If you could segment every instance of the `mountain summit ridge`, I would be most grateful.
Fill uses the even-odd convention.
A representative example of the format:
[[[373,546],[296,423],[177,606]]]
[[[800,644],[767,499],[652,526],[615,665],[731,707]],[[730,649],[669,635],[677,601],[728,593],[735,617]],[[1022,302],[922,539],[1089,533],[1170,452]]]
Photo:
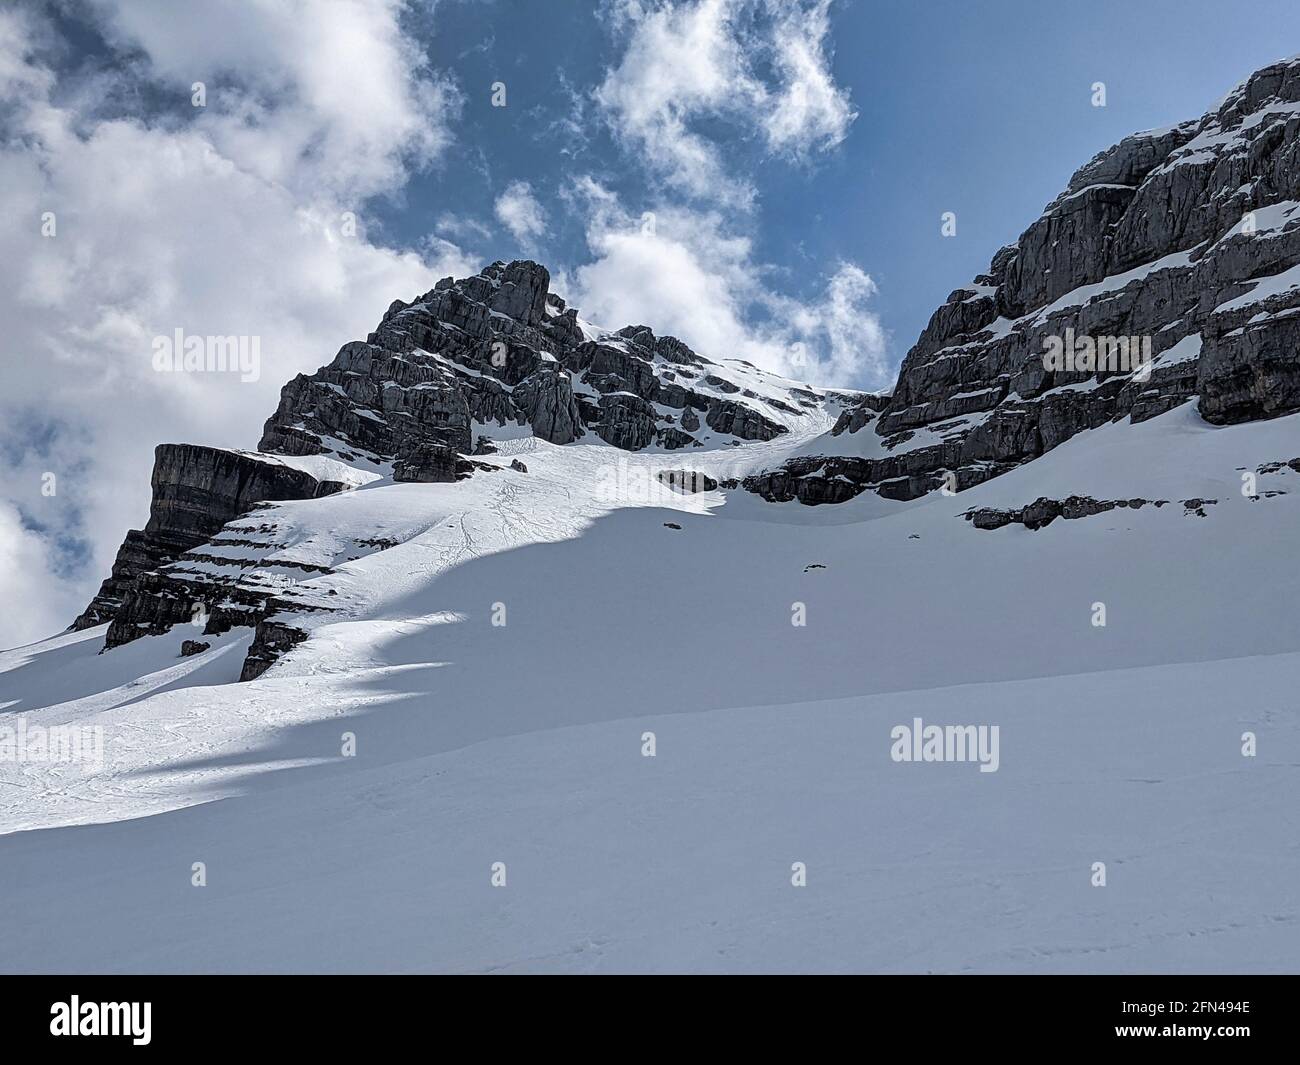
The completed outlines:
[[[822,432],[844,406],[864,397],[855,390],[815,388],[762,371],[742,360],[711,361],[673,336],[658,336],[641,324],[607,332],[587,322],[550,290],[548,269],[532,260],[496,261],[471,278],[445,278],[409,303],[397,299],[365,340],[345,343],[329,364],[287,382],[255,452],[190,444],[163,444],[156,448],[150,518],[144,529],[129,531],[108,578],[72,628],[83,629],[108,622],[107,649],[197,618],[209,636],[239,625],[257,625],[269,615],[270,595],[246,557],[227,562],[213,555],[212,545],[246,548],[268,531],[248,522],[228,527],[264,503],[319,498],[378,481],[438,483],[496,471],[497,443],[525,436],[560,446],[594,438],[619,451],[687,454]],[[273,536],[257,546],[264,551],[275,547]]]
[[[434,483],[501,474],[500,446],[523,437],[559,446],[600,442],[618,452],[671,456],[676,470],[704,465],[723,490],[747,489],[770,502],[843,503],[865,492],[905,502],[942,488],[960,492],[1034,460],[1076,435],[1125,418],[1135,425],[1195,400],[1201,418],[1215,425],[1273,417],[1300,407],[1300,59],[1290,59],[1253,73],[1201,119],[1127,137],[1087,162],[1017,241],[994,254],[989,270],[941,304],[901,364],[896,387],[888,394],[819,388],[775,376],[736,359],[712,360],[642,324],[607,332],[591,324],[550,289],[550,271],[532,260],[496,261],[471,278],[445,278],[408,303],[397,299],[367,339],[346,343],[328,365],[287,382],[255,452],[173,443],[157,448],[149,523],[127,534],[108,579],[73,628],[108,624],[106,649],[191,621],[214,635],[244,624],[258,631],[244,676],[255,676],[305,633],[282,615],[307,608],[293,599],[299,579],[358,554],[288,555],[272,502],[319,499],[380,482]],[[1052,368],[1044,354],[1060,336],[1142,338],[1155,358],[1138,369]],[[390,538],[381,532],[351,544],[350,553],[384,550]]]

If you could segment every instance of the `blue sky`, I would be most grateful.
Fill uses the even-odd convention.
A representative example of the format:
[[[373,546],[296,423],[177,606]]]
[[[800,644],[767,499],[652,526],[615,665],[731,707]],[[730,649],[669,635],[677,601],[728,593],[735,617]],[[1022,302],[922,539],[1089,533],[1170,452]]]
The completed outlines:
[[[450,272],[463,277],[496,258],[533,257],[551,267],[554,287],[600,326],[645,323],[716,358],[736,356],[817,384],[883,388],[937,304],[972,278],[1052,200],[1078,166],[1129,132],[1198,117],[1250,71],[1300,50],[1300,6],[1292,0],[1095,0],[1085,5],[1027,0],[551,0],[22,0],[0,8],[0,284],[0,460],[0,603],[23,605],[0,613],[0,647],[63,627],[106,573],[124,532],[145,522],[154,446],[167,440],[251,448],[285,381],[325,364],[345,341],[367,335],[393,298],[410,299]],[[263,357],[257,378],[158,374],[150,364],[153,337],[185,334],[258,336]],[[941,214],[957,213],[957,236],[941,237]],[[1106,107],[1091,106],[1096,81],[1106,83]],[[496,82],[505,83],[505,107],[491,105]]]

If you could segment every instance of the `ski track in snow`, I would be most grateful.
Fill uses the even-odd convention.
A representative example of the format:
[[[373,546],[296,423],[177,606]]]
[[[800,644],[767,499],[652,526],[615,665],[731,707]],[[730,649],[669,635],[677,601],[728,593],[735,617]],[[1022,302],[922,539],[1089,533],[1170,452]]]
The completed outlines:
[[[311,616],[312,636],[254,683],[235,684],[251,633],[207,637],[211,651],[180,659],[181,628],[101,654],[102,627],[0,654],[0,724],[102,726],[104,766],[0,763],[0,892],[20,919],[0,929],[0,969],[7,971],[1293,971],[1300,953],[1300,722],[1300,572],[1294,565],[1300,473],[1259,475],[1260,499],[1241,496],[1241,469],[1300,456],[1300,416],[1218,430],[1199,422],[1190,404],[1152,421],[1083,432],[1036,462],[956,496],[896,504],[869,495],[832,509],[768,504],[739,490],[678,495],[652,482],[654,470],[687,469],[734,477],[810,449],[831,422],[820,414],[780,440],[688,452],[627,454],[586,441],[560,448],[530,439],[500,441],[497,465],[520,457],[530,472],[482,472],[457,485],[370,483],[342,496],[278,504],[264,512],[337,561],[352,540],[399,539],[298,584],[338,612]],[[1001,768],[891,762],[890,728],[912,722],[999,725]],[[1056,522],[1044,531],[973,529],[961,512],[1072,494],[1171,499],[1171,505]],[[606,492],[612,478],[655,486],[655,499]],[[1204,519],[1184,513],[1180,499],[1217,498]],[[790,886],[793,861],[807,862],[808,887]],[[190,887],[192,862],[206,862],[208,887]],[[1107,887],[1089,885],[1092,862],[1107,862]],[[1240,755],[1244,730],[1258,734],[1258,757]],[[494,861],[507,863],[507,887],[489,885]],[[1107,627],[1091,626],[1093,602],[1107,603]],[[657,756],[641,757],[642,732],[656,733]],[[808,626],[791,626],[792,603],[806,603]],[[356,734],[357,757],[339,756],[344,732]],[[492,625],[493,603],[505,604],[507,625]]]

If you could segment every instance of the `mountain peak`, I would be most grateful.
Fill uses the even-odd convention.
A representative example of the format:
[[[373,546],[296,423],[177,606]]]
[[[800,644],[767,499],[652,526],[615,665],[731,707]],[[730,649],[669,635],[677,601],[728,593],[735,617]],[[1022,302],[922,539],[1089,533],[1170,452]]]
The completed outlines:
[[[210,549],[220,529],[267,501],[316,499],[373,483],[446,483],[521,470],[499,458],[523,439],[560,447],[580,443],[654,459],[656,472],[753,492],[769,502],[842,503],[866,492],[904,502],[938,490],[961,492],[1041,457],[1081,432],[1125,419],[1133,426],[1195,400],[1200,417],[1217,425],[1300,410],[1300,164],[1300,62],[1291,59],[1259,70],[1201,119],[1125,138],[1087,163],[1016,242],[995,252],[988,270],[941,305],[903,361],[894,390],[880,393],[820,389],[783,379],[735,358],[717,361],[644,324],[601,329],[551,291],[548,268],[531,260],[495,261],[470,278],[445,278],[412,301],[395,300],[367,339],[345,343],[329,364],[286,383],[256,452],[164,444],[157,453],[150,523],[127,536],[111,575],[75,627],[110,622],[107,647],[166,630],[201,605],[208,632],[244,623],[259,630],[244,674],[254,676],[304,632],[277,615],[294,599],[298,578],[266,580],[267,565],[284,569],[274,521],[232,537],[254,554],[231,561]],[[354,550],[383,549],[385,535],[357,540]]]

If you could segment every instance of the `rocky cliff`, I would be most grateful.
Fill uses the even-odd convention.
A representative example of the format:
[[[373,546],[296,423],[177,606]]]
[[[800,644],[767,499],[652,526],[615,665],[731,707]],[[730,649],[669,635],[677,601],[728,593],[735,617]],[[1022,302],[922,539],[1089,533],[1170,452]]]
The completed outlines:
[[[292,551],[287,518],[267,503],[315,498],[388,476],[396,482],[449,482],[498,467],[474,457],[493,453],[492,436],[525,433],[558,445],[593,436],[620,450],[687,450],[734,441],[775,439],[814,415],[824,418],[826,402],[847,403],[858,394],[768,384],[769,376],[744,363],[713,363],[677,339],[634,325],[610,333],[585,322],[549,289],[549,272],[532,261],[496,262],[469,279],[447,278],[409,303],[395,301],[368,339],[345,344],[329,365],[287,383],[255,453],[169,443],[156,449],[150,522],[127,534],[109,578],[73,626],[81,628],[107,623],[106,649],[188,622],[210,635],[241,625],[258,627],[244,676],[255,676],[302,634],[271,615],[295,612],[295,576],[329,569]],[[381,542],[355,542],[340,557],[353,558],[387,546]]]
[[[162,631],[177,620],[189,618],[188,604],[179,617],[144,609],[136,585],[138,579],[215,536],[229,521],[248,512],[261,501],[311,498],[343,489],[343,483],[317,479],[308,473],[255,454],[187,444],[162,444],[155,449],[150,517],[144,529],[129,531],[109,575],[86,610],[73,623],[74,630],[111,622],[107,646],[113,646],[150,631]]]
[[[868,398],[844,414],[834,433],[860,437],[748,479],[746,486],[770,499],[836,503],[868,489],[895,498],[914,498],[945,484],[958,491],[1045,453],[1080,431],[1127,417],[1139,422],[1194,399],[1203,418],[1216,423],[1268,417],[1300,408],[1300,72],[1295,59],[1260,69],[1199,120],[1126,138],[1085,165],[1015,244],[997,251],[987,272],[948,296],[905,358],[891,398]],[[1050,367],[1045,355],[1064,339],[1095,353],[1072,368]],[[1137,367],[1101,357],[1120,345],[1150,352],[1151,361]]]
[[[300,455],[324,452],[394,458],[403,464],[420,448],[428,465],[431,447],[465,455],[488,447],[484,426],[527,425],[536,437],[564,445],[592,433],[615,447],[635,451],[655,444],[668,450],[699,446],[701,423],[714,433],[746,439],[771,439],[787,430],[776,410],[798,415],[797,405],[816,407],[819,398],[812,391],[789,402],[738,388],[720,368],[673,337],[658,337],[645,326],[630,326],[610,335],[582,321],[563,299],[549,291],[549,272],[534,262],[494,263],[476,276],[458,281],[448,277],[409,304],[395,301],[368,340],[345,345],[331,364],[310,376],[300,375],[284,388],[279,408],[268,422],[259,448],[264,451]],[[445,462],[440,477],[452,479],[452,464]]]
[[[299,577],[392,545],[371,536],[311,555],[293,547],[292,518],[267,502],[313,499],[386,478],[399,482],[448,482],[496,470],[493,439],[523,433],[559,446],[596,439],[616,449],[683,452],[753,441],[777,441],[796,428],[811,441],[772,466],[719,482],[782,503],[837,504],[866,491],[907,500],[941,487],[958,492],[1042,455],[1076,434],[1125,417],[1139,423],[1190,401],[1214,423],[1264,418],[1300,409],[1300,59],[1259,70],[1200,120],[1128,137],[1087,163],[1015,244],[996,252],[988,270],[940,306],[904,360],[892,394],[830,391],[779,380],[737,360],[713,361],[643,325],[601,331],[551,291],[548,270],[532,261],[496,262],[469,279],[446,279],[410,302],[395,301],[366,340],[345,344],[329,365],[287,383],[255,453],[167,444],[157,449],[150,519],[143,530],[129,532],[109,577],[75,626],[108,625],[107,648],[188,621],[208,633],[257,626],[243,676],[254,677],[305,634],[293,622]],[[1026,512],[980,514],[980,528],[1016,521],[1032,526],[1126,502],[1041,500]],[[711,486],[683,464],[672,476]]]

